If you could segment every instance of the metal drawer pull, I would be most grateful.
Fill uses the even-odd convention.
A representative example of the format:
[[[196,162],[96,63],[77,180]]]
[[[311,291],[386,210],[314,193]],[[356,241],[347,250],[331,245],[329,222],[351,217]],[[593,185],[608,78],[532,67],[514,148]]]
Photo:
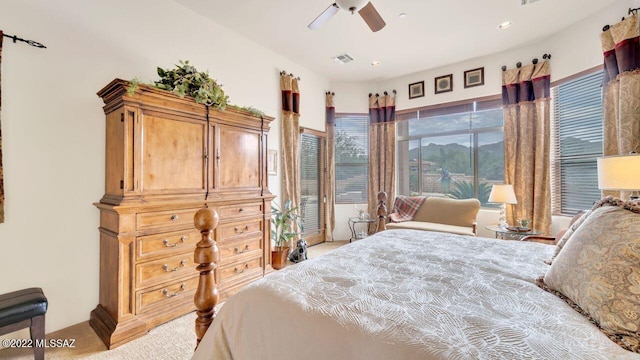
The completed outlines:
[[[172,220],[170,221],[175,221],[179,219],[179,216],[175,214],[173,215],[172,215],[170,219]]]
[[[186,287],[184,283],[183,283],[180,288],[180,290],[171,294],[168,293],[170,292],[166,289],[163,289],[162,292],[163,293],[165,297],[170,298],[175,296],[179,294],[180,291],[184,291]]]
[[[186,263],[186,260],[182,260],[180,263],[180,266],[176,267],[177,268],[169,269],[169,268],[168,264],[165,264],[161,267],[163,268],[165,272],[174,272],[184,267]]]
[[[238,212],[239,211],[240,212],[244,212],[244,208],[239,208]]]
[[[249,246],[250,245],[246,244],[243,250],[239,250],[239,248],[237,247],[234,248],[236,254],[241,254],[247,251],[249,251]]]
[[[169,244],[169,240],[168,239],[164,239],[163,242],[164,246],[167,247],[176,247],[180,245],[180,244],[185,242],[186,240],[186,236],[182,236],[180,240],[180,242],[173,244]]]
[[[243,269],[239,269],[238,267],[235,267],[234,270],[237,274],[240,274],[244,272],[244,271],[249,269],[249,265],[245,263]]]
[[[234,231],[238,234],[240,234],[244,233],[244,232],[249,230],[249,226],[247,226],[249,225],[245,226],[244,230],[240,230],[238,227],[234,227]]]

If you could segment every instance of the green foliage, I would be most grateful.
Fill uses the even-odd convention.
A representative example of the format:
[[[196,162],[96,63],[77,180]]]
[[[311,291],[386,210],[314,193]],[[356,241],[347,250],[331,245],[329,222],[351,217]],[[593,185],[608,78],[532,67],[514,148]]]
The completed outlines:
[[[133,78],[133,79],[128,82],[127,93],[129,96],[133,95],[138,88],[141,81],[140,78],[136,77]]]
[[[275,245],[279,247],[291,244],[291,240],[303,232],[302,218],[300,216],[297,211],[299,207],[292,207],[292,203],[291,200],[287,200],[284,205],[284,209],[281,210],[274,202],[271,212],[271,222],[272,226],[271,233],[271,238],[275,243]],[[295,232],[297,228],[300,232]]]
[[[432,143],[422,147],[422,161],[436,163],[440,169],[444,164],[449,172],[457,174],[473,175],[473,169],[469,147],[454,143],[445,145],[438,145]],[[478,148],[478,162],[480,165],[478,171],[478,177],[490,180],[499,180],[503,179],[504,173],[504,144],[501,140],[499,143],[480,145]],[[420,155],[419,149],[411,149],[409,154],[409,158],[418,159]]]
[[[462,180],[464,181],[454,181],[454,189],[446,196],[456,199],[464,199],[475,198],[474,187],[473,183],[468,181]],[[483,205],[488,203],[488,199],[491,191],[491,186],[487,183],[478,183],[478,199]]]
[[[158,66],[157,70],[160,80],[154,82],[154,87],[173,92],[181,97],[188,95],[194,98],[196,102],[224,110],[228,102],[228,98],[222,89],[221,85],[209,76],[208,72],[198,72],[194,66],[190,65],[188,60],[184,61],[180,60],[180,64],[174,69],[163,69]]]
[[[368,163],[368,158],[366,152],[358,142],[356,137],[348,134],[344,131],[338,131],[335,135],[335,141],[336,157],[339,157],[340,162],[355,163]]]
[[[232,105],[228,104],[228,106],[232,108],[249,112],[256,116],[265,116],[265,113],[261,110],[255,108],[251,106],[239,107],[241,106],[236,105]]]

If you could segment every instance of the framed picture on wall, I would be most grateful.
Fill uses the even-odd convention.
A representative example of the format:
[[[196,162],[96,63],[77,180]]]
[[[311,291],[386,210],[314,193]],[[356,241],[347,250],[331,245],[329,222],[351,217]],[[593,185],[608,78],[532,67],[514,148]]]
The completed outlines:
[[[443,93],[445,92],[449,92],[453,90],[452,77],[453,77],[452,73],[447,75],[441,76],[440,77],[436,77],[434,82],[435,94]]]
[[[415,83],[409,84],[409,99],[418,98],[418,97],[422,97],[425,95],[424,92],[424,81],[420,81]]]
[[[484,85],[484,67],[470,70],[464,72],[464,88],[468,88],[471,87]]]
[[[267,165],[268,176],[269,175],[277,175],[277,150],[268,150]]]

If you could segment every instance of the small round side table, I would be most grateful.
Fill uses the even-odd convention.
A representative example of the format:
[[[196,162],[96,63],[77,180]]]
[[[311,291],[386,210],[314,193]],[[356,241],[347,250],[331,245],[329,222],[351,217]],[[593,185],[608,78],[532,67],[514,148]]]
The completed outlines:
[[[349,241],[358,240],[365,238],[370,234],[368,233],[373,233],[377,232],[378,224],[378,219],[372,218],[368,218],[352,217],[348,219],[348,224],[352,235]],[[366,224],[366,229],[359,232],[356,230],[357,224]]]
[[[506,240],[521,240],[525,237],[531,235],[540,235],[541,233],[533,230],[525,231],[518,231],[510,230],[506,228],[503,228],[496,224],[497,225],[490,225],[486,226],[486,229],[495,232],[495,238]]]

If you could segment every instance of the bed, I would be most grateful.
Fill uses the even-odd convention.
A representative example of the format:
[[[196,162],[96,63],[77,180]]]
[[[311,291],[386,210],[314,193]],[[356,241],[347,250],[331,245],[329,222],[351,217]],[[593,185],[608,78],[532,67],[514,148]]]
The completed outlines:
[[[416,230],[386,230],[323,255],[273,273],[247,287],[227,300],[204,335],[194,355],[194,359],[612,359],[640,359],[640,354],[621,348],[586,317],[577,312],[562,299],[538,286],[535,280],[551,268],[545,262],[554,256],[556,246],[531,242],[509,241]],[[569,239],[555,261],[559,261],[564,252],[570,254],[578,240]],[[633,231],[640,230],[637,212],[626,220]],[[598,224],[595,214],[581,223],[583,228],[590,222]],[[576,226],[570,237],[581,235]],[[634,303],[631,310],[638,312],[640,303]],[[607,216],[621,220],[618,213]]]

